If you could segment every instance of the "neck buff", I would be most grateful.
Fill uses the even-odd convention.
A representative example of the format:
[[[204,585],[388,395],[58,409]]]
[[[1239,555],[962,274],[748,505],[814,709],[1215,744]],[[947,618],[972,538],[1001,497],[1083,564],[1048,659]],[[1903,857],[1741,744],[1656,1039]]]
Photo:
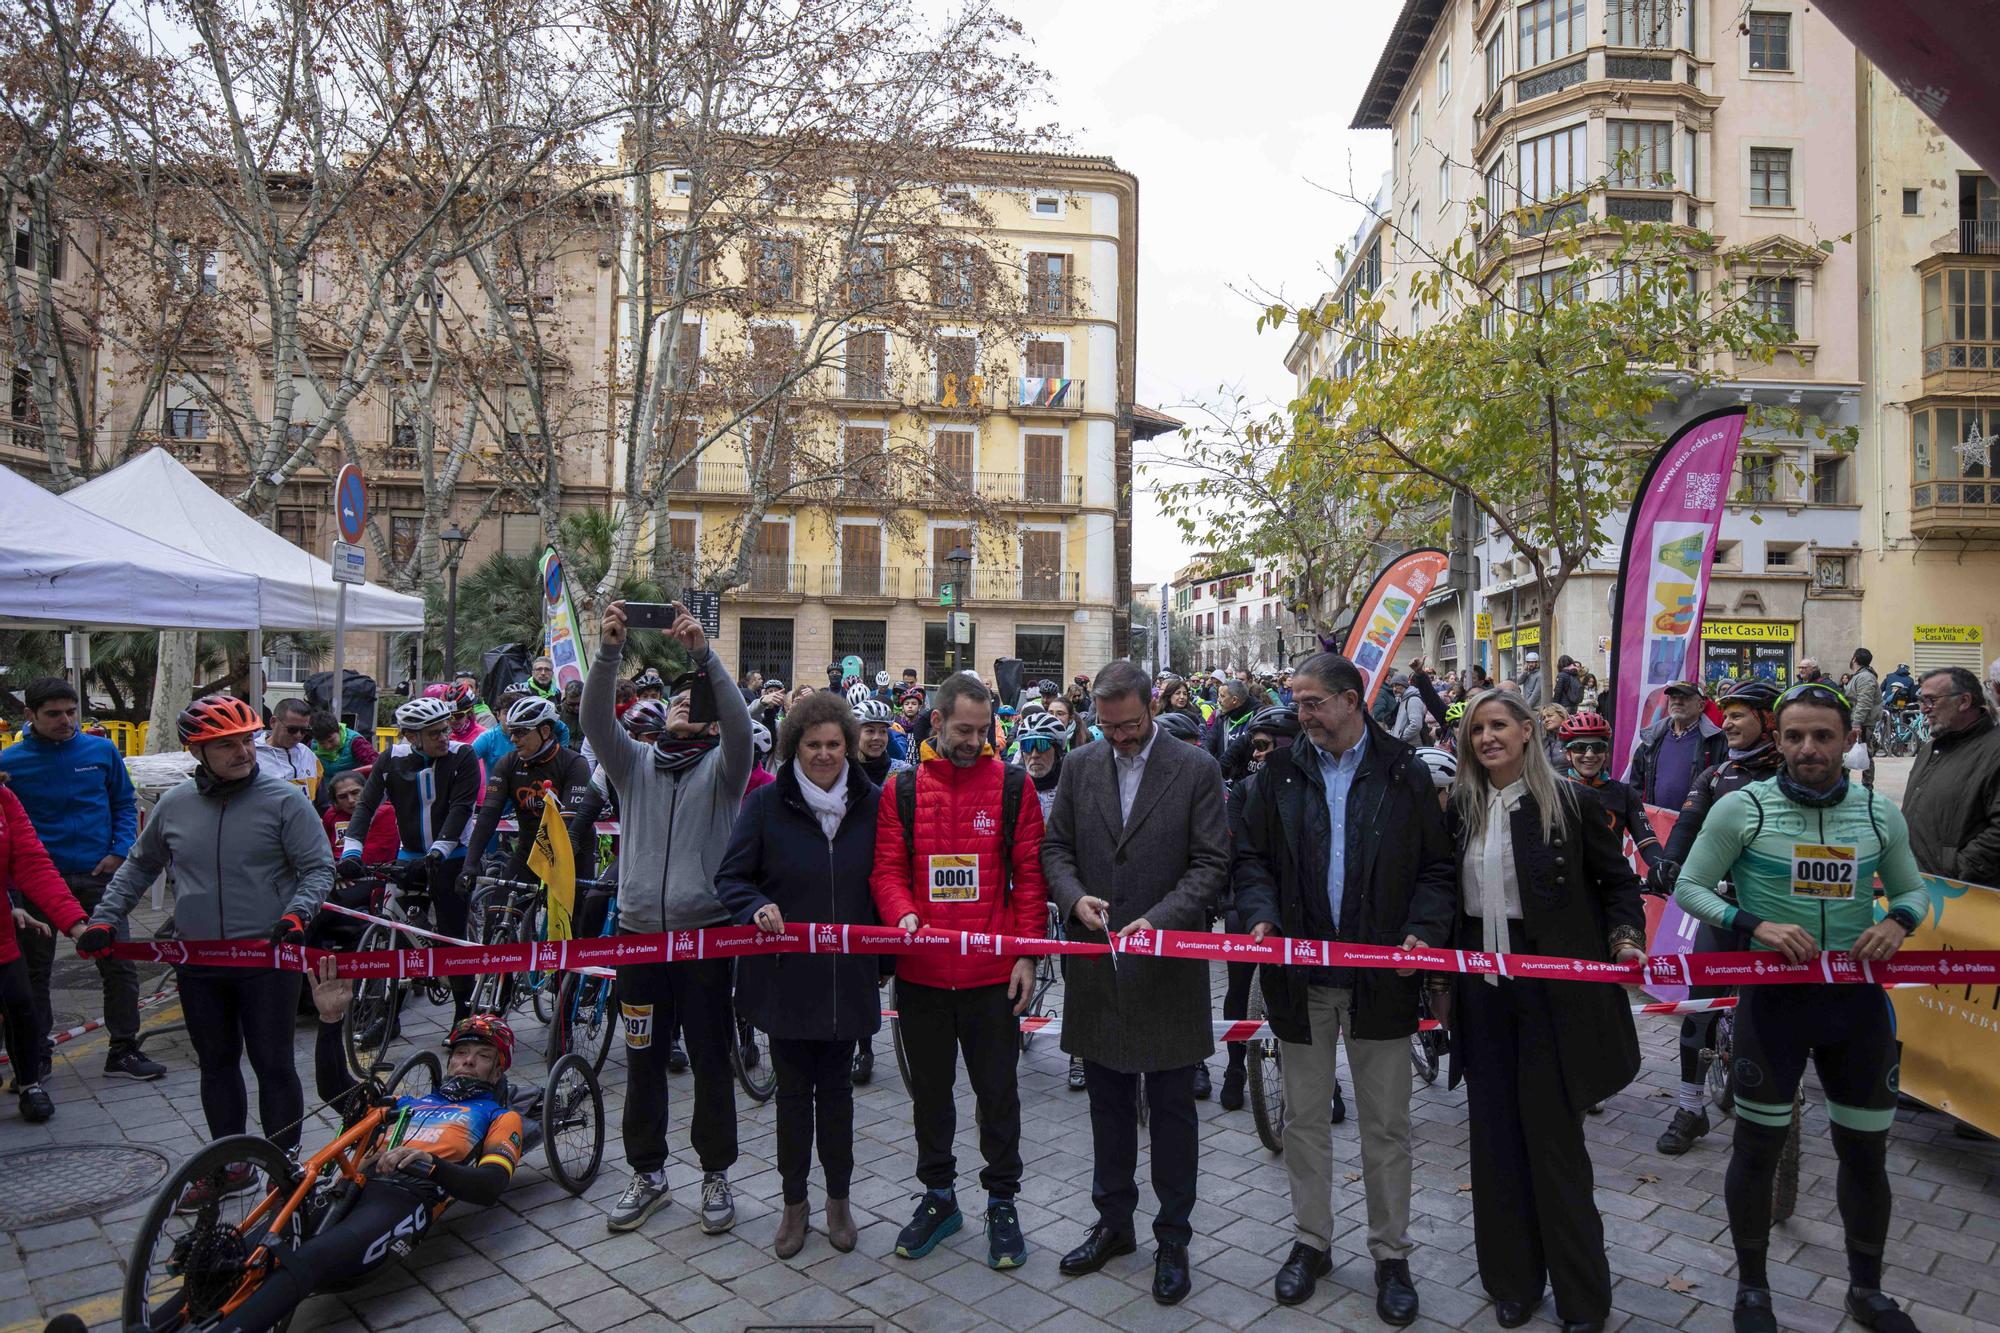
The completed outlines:
[[[1057,787],[1061,772],[1064,754],[1061,748],[1056,748],[1055,753],[1055,761],[1046,777],[1039,777],[1029,774],[1038,792],[1052,791]]]
[[[661,772],[677,775],[692,767],[718,745],[718,739],[712,736],[673,738],[663,736],[653,743],[653,765]]]
[[[1815,791],[1794,780],[1788,768],[1780,770],[1776,777],[1779,789],[1786,798],[1796,804],[1810,808],[1828,808],[1839,804],[1847,794],[1849,784],[1845,769],[1835,784],[1827,791]]]
[[[862,758],[857,759],[857,765],[873,784],[879,787],[886,781],[893,760],[886,748],[881,755],[874,759]]]
[[[259,771],[255,766],[243,778],[227,781],[216,778],[205,764],[198,763],[194,775],[198,791],[201,795],[225,800],[248,787],[257,777]]]
[[[493,1097],[495,1092],[495,1084],[467,1076],[454,1076],[446,1079],[437,1087],[438,1094],[452,1101],[461,1102]]]
[[[1774,745],[1767,737],[1749,749],[1741,750],[1732,747],[1728,749],[1727,756],[1730,761],[1738,763],[1761,760],[1775,751]]]

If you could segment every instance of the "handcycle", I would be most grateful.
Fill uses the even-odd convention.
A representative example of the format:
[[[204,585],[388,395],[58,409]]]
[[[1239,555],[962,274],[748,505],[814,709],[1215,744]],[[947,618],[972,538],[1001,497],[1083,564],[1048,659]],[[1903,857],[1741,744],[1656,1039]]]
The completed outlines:
[[[220,1139],[198,1150],[167,1177],[138,1229],[122,1297],[122,1322],[127,1329],[165,1330],[206,1328],[242,1305],[265,1279],[280,1251],[298,1248],[350,1208],[365,1184],[361,1166],[392,1129],[397,1096],[432,1092],[442,1079],[443,1065],[435,1051],[420,1051],[405,1060],[383,1081],[372,1071],[356,1093],[365,1094],[366,1108],[352,1126],[300,1164],[267,1138],[244,1134]],[[523,1152],[541,1148],[552,1178],[572,1195],[581,1194],[595,1180],[604,1148],[603,1094],[587,1061],[569,1054],[557,1061],[540,1087],[511,1093],[503,1082],[502,1097],[527,1123]],[[191,1211],[183,1211],[190,1187],[206,1181],[206,1197]]]
[[[420,994],[435,1005],[450,1004],[453,998],[445,978],[400,979],[391,977],[361,979],[356,982],[354,998],[342,1022],[342,1044],[351,1072],[362,1080],[383,1065],[382,1055],[399,1034],[401,1009],[406,992]],[[410,932],[371,922],[361,931],[355,950],[361,952],[391,951],[427,945],[435,928],[424,861],[414,860],[365,865],[364,873],[375,881],[370,910],[375,915],[411,928]]]

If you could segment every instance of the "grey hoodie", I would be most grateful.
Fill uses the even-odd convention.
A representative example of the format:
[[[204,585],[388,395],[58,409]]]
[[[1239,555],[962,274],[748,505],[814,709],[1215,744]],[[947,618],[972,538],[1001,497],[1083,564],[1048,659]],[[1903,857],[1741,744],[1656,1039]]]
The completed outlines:
[[[301,788],[259,769],[247,786],[222,797],[201,794],[195,779],[188,779],[163,795],[133,845],[129,857],[109,881],[90,922],[118,925],[160,873],[171,865],[174,874],[175,896],[173,919],[181,939],[266,939],[281,916],[291,912],[309,925],[333,885],[333,857],[323,824]]]
[[[720,728],[720,744],[677,776],[655,766],[651,747],[631,739],[615,716],[614,700],[623,646],[601,645],[586,680],[579,717],[595,756],[617,791],[621,823],[618,905],[621,928],[634,934],[725,925],[734,919],[715,894],[713,883],[743,798],[751,764],[750,717],[740,693],[713,648],[700,666],[713,690]]]

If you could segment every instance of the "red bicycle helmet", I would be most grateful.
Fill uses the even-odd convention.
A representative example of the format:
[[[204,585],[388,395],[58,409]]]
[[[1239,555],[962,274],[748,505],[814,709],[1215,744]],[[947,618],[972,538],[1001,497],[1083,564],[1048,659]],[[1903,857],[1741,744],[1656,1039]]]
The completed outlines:
[[[1560,729],[1559,736],[1562,743],[1566,745],[1572,740],[1583,739],[1599,739],[1609,741],[1611,733],[1610,723],[1603,716],[1592,712],[1579,712],[1567,720]]]
[[[185,708],[177,719],[178,736],[184,746],[210,742],[233,736],[251,734],[262,729],[262,723],[256,712],[247,702],[227,694],[214,694],[197,699]]]
[[[510,1069],[515,1038],[511,1027],[497,1015],[477,1012],[461,1020],[452,1028],[445,1043],[449,1051],[466,1042],[483,1042],[493,1045],[498,1052],[500,1071]]]

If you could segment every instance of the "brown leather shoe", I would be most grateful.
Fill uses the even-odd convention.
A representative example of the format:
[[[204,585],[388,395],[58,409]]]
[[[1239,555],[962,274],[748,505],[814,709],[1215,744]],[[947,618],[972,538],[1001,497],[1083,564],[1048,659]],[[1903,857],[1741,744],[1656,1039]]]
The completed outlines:
[[[808,1227],[808,1203],[801,1202],[797,1204],[785,1204],[774,1243],[774,1254],[781,1259],[789,1259],[797,1255],[803,1247]]]
[[[827,1199],[825,1209],[825,1218],[829,1242],[836,1250],[844,1253],[854,1251],[858,1242],[857,1231],[847,1199]]]

